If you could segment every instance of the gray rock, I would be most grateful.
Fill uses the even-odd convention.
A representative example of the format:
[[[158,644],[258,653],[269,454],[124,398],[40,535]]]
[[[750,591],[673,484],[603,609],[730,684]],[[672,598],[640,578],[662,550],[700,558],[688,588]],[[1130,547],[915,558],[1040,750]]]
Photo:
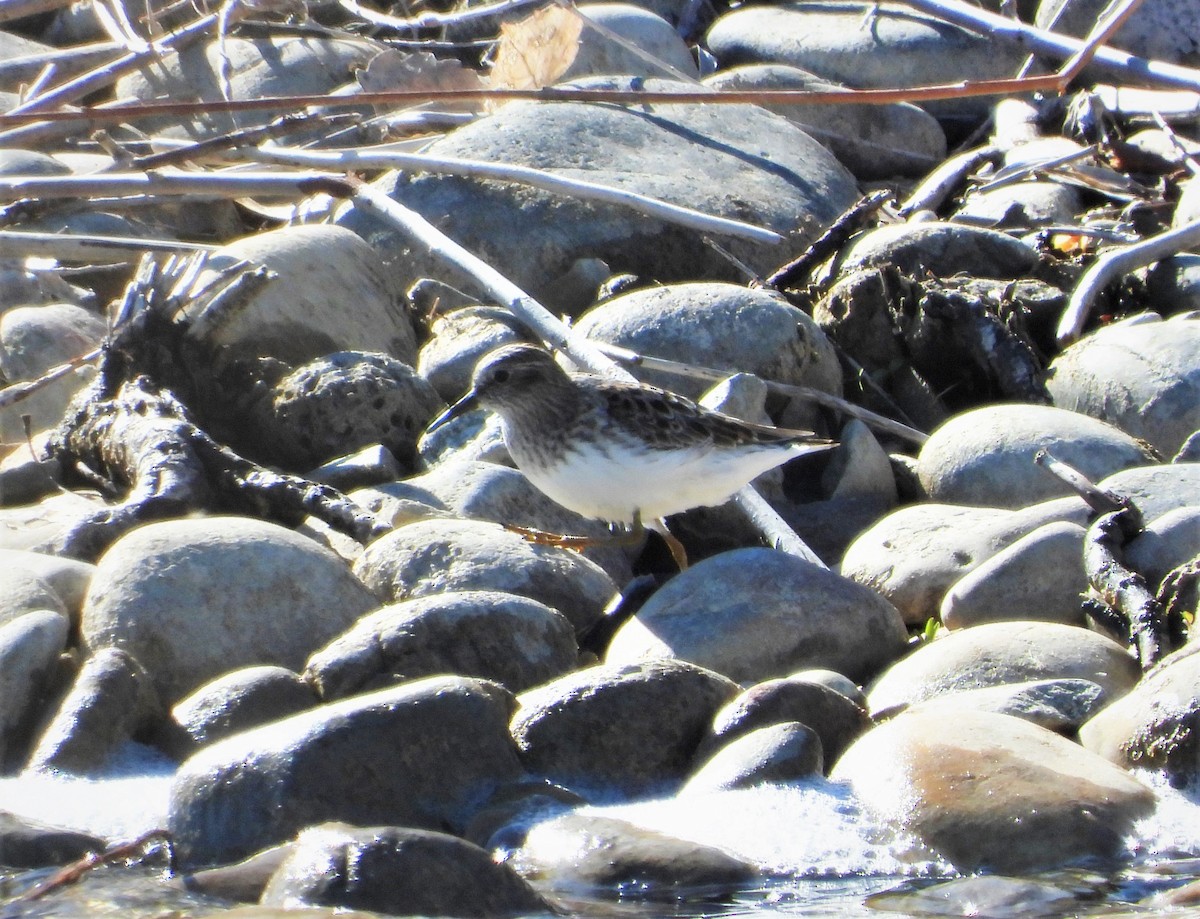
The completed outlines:
[[[415,827],[462,829],[497,787],[521,778],[521,768],[507,724],[514,705],[511,695],[495,684],[465,678],[435,677],[325,705],[207,746],[182,764],[172,784],[169,824],[183,867],[192,868],[235,861],[289,838],[301,828],[332,819],[369,826],[384,822]]]
[[[751,730],[735,738],[717,750],[697,767],[679,794],[747,788],[766,783],[782,783],[823,776],[824,760],[820,736],[811,728],[799,722],[780,722]]]
[[[462,396],[470,387],[474,367],[484,355],[504,345],[527,340],[526,333],[508,310],[489,306],[469,306],[440,313],[430,325],[430,338],[421,346],[416,370],[434,387],[445,402],[450,403]]]
[[[1104,708],[1080,728],[1079,739],[1084,747],[1125,768],[1139,768],[1164,771],[1174,785],[1181,787],[1194,781],[1200,773],[1200,692],[1200,656],[1197,645],[1190,644],[1166,658],[1126,695]]]
[[[337,351],[382,351],[410,365],[416,360],[416,341],[411,319],[400,304],[399,287],[374,250],[355,235],[332,225],[301,225],[251,235],[215,251],[193,286],[198,291],[213,281],[218,272],[241,259],[270,269],[275,276],[217,323],[200,323],[192,332],[226,362],[240,358],[251,360],[270,355],[294,366]]]
[[[9,176],[51,176],[71,174],[71,168],[60,160],[47,154],[31,150],[12,148],[2,148],[0,152],[0,175]]]
[[[1153,60],[1194,66],[1200,63],[1200,11],[1188,0],[1148,0],[1137,9],[1137,15],[1129,17],[1110,40],[1113,46]],[[1034,21],[1040,28],[1051,28],[1058,32],[1082,38],[1088,35],[1105,9],[1104,3],[1099,0],[1040,0]]]
[[[1145,529],[1125,546],[1125,561],[1131,568],[1144,576],[1153,590],[1157,590],[1158,586],[1169,572],[1200,555],[1200,506],[1190,506],[1170,511],[1146,523]]]
[[[1151,521],[1176,509],[1200,505],[1200,462],[1180,462],[1169,464],[1150,465],[1121,471],[1109,476],[1098,483],[1101,487],[1128,496],[1142,512],[1145,519]]]
[[[66,647],[69,625],[65,617],[48,609],[30,612],[0,627],[0,766],[24,758],[28,730],[38,715],[42,695],[48,687],[57,659]]]
[[[832,670],[821,668],[807,668],[788,675],[787,679],[791,681],[812,683],[832,689],[840,693],[861,708],[866,709],[866,698],[861,688],[853,681],[842,674]]]
[[[938,713],[952,720],[961,711],[981,711],[1018,717],[1059,733],[1072,734],[1106,703],[1103,688],[1091,680],[1064,678],[1010,683],[992,687],[951,692],[918,704],[908,710],[914,713]]]
[[[859,800],[878,815],[912,833],[963,871],[983,870],[1016,874],[1066,865],[1084,858],[1111,857],[1123,851],[1125,837],[1133,831],[1133,822],[1150,814],[1156,801],[1152,791],[1126,773],[1062,737],[1021,719],[988,713],[962,711],[949,718],[942,713],[904,714],[866,733],[836,764],[831,779],[848,782]]]
[[[38,598],[39,606],[30,608],[48,608],[58,610],[58,605],[51,602],[45,604],[41,598],[50,599],[44,594],[45,587],[49,589],[62,605],[63,611],[73,622],[77,620],[89,584],[95,569],[94,565],[72,559],[63,558],[38,552],[6,549],[0,549],[0,596],[7,596],[7,584],[23,581],[30,576],[37,579],[34,593]],[[9,605],[6,599],[2,604]]]
[[[711,557],[689,568],[658,591],[614,636],[605,659],[612,664],[667,657],[685,660],[716,671],[740,683],[758,682],[806,667],[827,667],[861,680],[874,673],[903,652],[907,635],[900,614],[876,593],[818,566],[773,550],[750,547]]]
[[[1011,916],[1066,915],[1085,909],[1082,904],[1090,894],[1063,881],[1061,885],[1040,881],[984,875],[974,875],[915,888],[903,886],[871,897],[872,909],[893,911],[903,915],[962,915]]]
[[[843,248],[833,267],[842,277],[864,268],[891,266],[912,277],[923,277],[928,271],[939,278],[962,273],[981,278],[1017,279],[1034,273],[1038,257],[1032,247],[999,231],[950,223],[927,222],[885,225],[860,235]]]
[[[954,215],[955,220],[998,229],[1023,229],[1051,225],[1070,225],[1083,208],[1080,191],[1059,182],[1036,181],[1015,183],[996,188],[968,193]]]
[[[382,443],[407,471],[415,468],[417,442],[424,428],[443,407],[443,402],[431,386],[403,361],[379,352],[342,351],[324,355],[298,368],[276,383],[252,435],[255,447],[290,469],[306,469],[371,444]]]
[[[654,105],[653,114],[626,107],[565,103],[551,105],[508,105],[428,146],[428,154],[524,165],[617,188],[628,189],[708,213],[753,222],[789,236],[787,244],[773,247],[726,238],[720,244],[755,270],[765,273],[798,252],[858,196],[852,176],[818,143],[777,116],[753,106]],[[440,229],[489,264],[502,266],[507,277],[556,312],[581,306],[555,298],[556,282],[582,258],[601,259],[617,273],[632,273],[666,283],[703,276],[741,282],[741,271],[722,259],[714,259],[699,231],[659,222],[626,208],[589,202],[517,185],[449,176],[390,174],[374,183],[379,190],[438,223]],[[377,251],[389,254],[389,266],[401,278],[434,277],[477,294],[474,284],[369,217],[349,211],[338,220],[363,235]],[[628,79],[586,80],[585,86],[620,89],[629,87]],[[638,84],[650,91],[691,85],[651,79]]]
[[[570,80],[589,75],[625,75],[682,79],[698,78],[698,69],[686,45],[669,22],[660,15],[631,3],[606,2],[580,4],[575,8],[584,20],[575,57],[559,80]],[[613,39],[611,34],[633,46],[640,54]]]
[[[816,2],[792,2],[770,6],[747,6],[721,16],[708,32],[707,45],[723,65],[773,62],[802,68],[823,78],[857,88],[889,88],[1011,76],[1022,60],[1019,49],[1007,47],[899,5],[848,3],[832,5]],[[987,102],[963,98],[928,104],[928,108],[941,116],[966,115],[974,118],[986,111]]]
[[[528,875],[568,891],[583,885],[623,889],[635,885],[640,895],[673,900],[688,889],[739,886],[759,876],[755,866],[720,849],[673,837],[620,819],[598,814],[572,814],[537,823],[529,832],[515,859]]]
[[[69,303],[54,303],[41,306],[16,307],[0,314],[0,378],[9,384],[37,379],[45,372],[92,350],[100,343],[106,332],[104,321],[88,310]],[[94,377],[94,368],[82,367],[43,387],[27,398],[0,410],[0,441],[22,442],[25,438],[21,415],[31,415],[33,431],[48,429],[58,423],[72,397]]]
[[[239,516],[184,519],[145,525],[120,538],[100,559],[84,605],[81,637],[89,650],[112,646],[127,650],[147,670],[165,703],[171,705],[207,681],[238,667],[270,663],[299,670],[311,652],[333,638],[379,602],[331,551],[281,526]]]
[[[279,666],[253,666],[232,671],[200,687],[173,707],[170,715],[196,745],[201,746],[221,740],[233,734],[288,717],[315,707],[319,703],[314,689],[295,672]]]
[[[0,568],[0,624],[5,624],[34,611],[49,610],[66,617],[67,611],[62,599],[47,581],[27,568],[15,566]],[[18,553],[21,556],[34,553]]]
[[[453,591],[494,590],[525,596],[549,606],[566,616],[579,635],[598,619],[617,588],[600,567],[568,550],[529,542],[495,523],[433,518],[405,525],[372,543],[354,564],[354,571],[365,584],[380,595],[396,601]]]
[[[402,476],[404,471],[393,453],[380,443],[370,444],[351,454],[336,457],[305,473],[304,477],[314,481],[329,485],[343,492],[384,482],[391,482]]]
[[[1047,386],[1057,406],[1104,420],[1131,435],[1149,442],[1167,457],[1176,452],[1188,436],[1200,427],[1200,318],[1178,316],[1166,321],[1120,322],[1098,329],[1065,349],[1050,365]]]
[[[1089,586],[1083,564],[1083,544],[1087,530],[1072,522],[1056,521],[1035,529],[998,552],[953,584],[942,600],[940,614],[942,624],[953,629],[1006,620],[1040,620],[1083,626],[1086,620],[1080,603]]]
[[[40,868],[53,865],[61,865],[77,861],[90,853],[103,852],[107,848],[105,840],[94,835],[64,828],[46,825],[4,812],[0,812],[0,863],[14,868]]]
[[[923,176],[946,157],[946,140],[943,130],[934,117],[916,105],[901,103],[868,106],[848,104],[827,103],[810,105],[767,104],[767,109],[785,117],[827,147],[860,180],[883,179],[898,176]],[[721,70],[703,81],[707,86],[726,91],[785,90],[835,91],[843,87],[820,79],[801,69],[781,64],[751,64]]]
[[[1200,255],[1189,253],[1180,253],[1169,258],[1161,260],[1151,267],[1147,274],[1147,301],[1153,304],[1156,311],[1164,315],[1194,311],[1200,308]]]
[[[240,862],[181,874],[180,881],[187,890],[229,901],[257,904],[271,877],[292,851],[295,845],[294,841],[265,849]]]
[[[29,767],[82,775],[100,773],[108,766],[113,753],[126,742],[148,734],[157,728],[165,713],[146,673],[132,657],[117,648],[103,648],[86,660],[52,721],[43,733],[30,758]]]
[[[825,762],[832,765],[842,753],[871,723],[865,708],[828,686],[798,678],[782,678],[765,681],[750,687],[720,709],[714,717],[710,730],[697,752],[700,757],[710,756],[718,749],[753,731],[774,724],[798,722],[813,730],[819,739]]]
[[[1105,704],[1127,692],[1138,682],[1141,672],[1134,658],[1119,644],[1088,629],[1046,622],[1007,622],[981,625],[946,633],[893,665],[867,688],[870,713],[878,719],[907,706],[953,692],[1037,680],[1070,678],[1089,680],[1102,688]]]
[[[404,827],[382,826],[354,827],[341,824],[323,824],[303,832],[267,884],[260,901],[263,906],[291,909],[302,906],[371,911],[393,915],[460,917],[464,919],[495,919],[506,916],[555,913],[554,907],[506,864],[497,864],[486,850],[446,833]]]
[[[700,740],[715,711],[738,691],[734,684],[717,674],[681,661],[659,660],[637,664],[592,666],[521,694],[511,728],[528,770],[584,794],[631,796],[660,791],[683,779]]]
[[[1066,484],[1034,463],[1034,457],[1040,449],[1075,467],[1095,482],[1117,471],[1153,462],[1154,457],[1146,447],[1115,427],[1082,414],[1050,406],[1032,405],[991,405],[958,414],[932,433],[918,456],[918,474],[929,496],[936,501],[1007,508],[1018,508],[1072,493]]]
[[[492,680],[517,693],[573,670],[579,656],[573,627],[560,613],[534,600],[496,591],[464,591],[441,593],[388,606],[359,620],[351,629],[311,657],[304,674],[326,701],[429,675],[448,673]]]

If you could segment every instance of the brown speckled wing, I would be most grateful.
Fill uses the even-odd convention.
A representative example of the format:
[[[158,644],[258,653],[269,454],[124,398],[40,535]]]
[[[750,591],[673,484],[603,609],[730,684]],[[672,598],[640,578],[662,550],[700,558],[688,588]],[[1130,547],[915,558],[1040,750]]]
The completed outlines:
[[[644,439],[649,447],[662,450],[681,449],[711,445],[728,448],[738,446],[783,444],[808,440],[822,441],[810,432],[780,429],[746,422],[727,415],[706,410],[686,398],[654,388],[606,380],[599,381],[596,388],[614,432]]]

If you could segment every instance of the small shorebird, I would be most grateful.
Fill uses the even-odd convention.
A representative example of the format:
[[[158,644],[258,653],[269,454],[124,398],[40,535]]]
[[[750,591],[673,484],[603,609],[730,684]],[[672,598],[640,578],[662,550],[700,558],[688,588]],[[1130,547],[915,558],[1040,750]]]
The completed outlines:
[[[834,444],[809,432],[783,429],[748,422],[703,408],[688,399],[654,387],[564,371],[549,351],[529,345],[507,345],[487,355],[476,365],[470,391],[431,423],[429,431],[479,405],[499,414],[507,448],[517,466],[537,488],[559,504],[584,516],[640,530],[643,521],[651,521],[696,507],[720,505],[758,475],[797,456],[829,448]]]

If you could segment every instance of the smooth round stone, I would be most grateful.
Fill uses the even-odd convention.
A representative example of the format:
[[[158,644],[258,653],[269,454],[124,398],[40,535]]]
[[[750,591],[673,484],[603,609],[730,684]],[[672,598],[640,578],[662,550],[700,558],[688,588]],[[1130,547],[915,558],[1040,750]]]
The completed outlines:
[[[522,770],[507,725],[514,705],[512,696],[496,684],[458,677],[432,677],[322,706],[209,745],[184,762],[172,782],[169,824],[182,867],[191,868],[236,861],[293,836],[299,829],[324,821],[339,820],[367,826],[383,823],[460,832],[495,790],[521,778]]]
[[[55,157],[37,151],[3,147],[0,151],[0,176],[50,176],[67,175],[71,173],[70,167]]]
[[[654,105],[653,118],[632,107],[563,102],[552,105],[509,105],[428,145],[427,154],[533,166],[556,175],[578,178],[767,227],[789,238],[779,246],[721,236],[720,244],[751,269],[765,274],[799,252],[859,196],[853,176],[809,135],[756,106]],[[491,265],[502,266],[507,277],[552,310],[577,314],[583,306],[575,296],[564,296],[560,283],[582,259],[601,259],[616,273],[631,273],[663,284],[696,279],[698,264],[706,277],[743,283],[742,269],[713,254],[704,241],[709,232],[661,222],[626,208],[552,193],[521,185],[445,175],[394,174],[376,180],[376,188],[437,223],[442,231]],[[478,294],[475,283],[368,216],[344,209],[338,222],[359,232],[386,258],[401,283],[424,277],[439,279],[463,290]],[[609,77],[577,81],[583,88],[666,90],[695,90],[694,83]]]
[[[257,446],[291,469],[307,469],[372,444],[383,444],[407,470],[416,467],[417,443],[426,426],[443,407],[443,401],[430,385],[403,361],[379,352],[343,351],[325,355],[292,371],[272,388],[268,410],[252,436]]]
[[[1086,529],[1072,522],[1056,521],[1035,529],[992,556],[952,585],[941,602],[940,620],[947,628],[956,629],[992,622],[1015,620],[1040,620],[1082,626],[1086,622],[1081,604],[1088,582],[1082,559]]]
[[[574,8],[584,19],[575,56],[558,81],[566,81],[589,75],[628,75],[648,77],[698,78],[698,69],[686,45],[669,22],[657,13],[630,3],[581,3]],[[638,54],[612,39],[601,30],[613,33],[643,53]]]
[[[841,395],[841,373],[835,352],[822,331],[806,314],[768,291],[721,283],[687,283],[641,289],[607,300],[584,314],[574,328],[585,337],[654,356],[733,373],[749,373],[766,380],[813,387],[837,395]],[[640,380],[697,400],[712,383],[648,370],[637,372]]]
[[[1140,679],[1140,667],[1126,649],[1108,638],[1084,628],[1045,622],[1008,622],[981,625],[947,633],[897,662],[867,688],[870,713],[877,719],[905,707],[953,692],[1035,680],[1072,678],[1090,680],[1103,688],[1105,703],[1128,692]]]
[[[1019,916],[1072,915],[1087,908],[1084,904],[1089,898],[1088,894],[1072,887],[1068,880],[1061,886],[1041,881],[983,875],[975,875],[916,888],[905,885],[870,897],[869,903],[873,910],[893,912],[900,915],[1001,916]]]
[[[452,403],[469,390],[474,367],[486,354],[502,346],[525,340],[525,333],[508,310],[489,306],[469,306],[441,313],[430,324],[430,338],[421,346],[416,369],[435,389],[445,402]]]
[[[1133,436],[1147,441],[1168,458],[1179,449],[1185,439],[1200,427],[1200,318],[1179,316],[1165,321],[1120,322],[1097,330],[1069,346],[1050,364],[1047,385],[1056,406],[1104,420]]]
[[[569,511],[538,490],[523,473],[509,466],[469,459],[449,459],[436,465],[424,475],[410,477],[403,484],[433,498],[438,505],[461,517],[529,528],[547,533],[585,536],[597,539],[600,544],[583,549],[580,554],[603,568],[618,585],[628,582],[632,576],[629,550],[612,544],[612,533],[604,522]],[[384,485],[383,489],[399,495],[400,489]]]
[[[1200,62],[1200,10],[1189,0],[1146,0],[1120,27],[1111,39],[1112,46],[1152,60],[1196,67]],[[1089,34],[1106,8],[1101,0],[1042,0],[1038,5],[1034,21],[1040,28],[1051,28],[1057,32],[1082,38]]]
[[[192,289],[199,291],[216,279],[218,272],[241,260],[266,267],[278,277],[258,289],[221,322],[200,326],[204,345],[219,351],[223,362],[269,356],[297,365],[339,351],[381,351],[411,365],[416,360],[416,340],[411,321],[400,306],[397,286],[375,251],[353,232],[330,225],[299,225],[243,237],[213,253]]]
[[[744,6],[720,17],[707,33],[706,44],[722,65],[771,62],[797,66],[827,79],[858,88],[889,88],[1011,76],[1021,61],[1020,49],[1007,47],[899,5],[885,4],[793,2],[767,6]],[[981,113],[987,103],[964,99],[931,104],[930,109],[942,113]]]
[[[661,791],[679,782],[686,775],[698,742],[717,709],[737,693],[736,685],[715,673],[681,661],[659,660],[623,665],[597,665],[571,673],[520,695],[511,728],[526,766],[533,773],[585,795],[630,796]]]
[[[1072,493],[1066,484],[1034,463],[1034,456],[1042,450],[1071,465],[1094,482],[1118,471],[1155,461],[1145,446],[1116,427],[1085,415],[1049,405],[990,405],[956,415],[932,433],[918,456],[918,476],[933,501],[1004,508],[1018,508]]]
[[[815,105],[768,104],[763,107],[786,118],[827,147],[859,180],[882,179],[897,176],[923,176],[946,157],[946,137],[936,119],[922,108],[908,103],[869,106],[828,103]],[[750,64],[721,70],[702,81],[708,86],[725,91],[735,91],[805,89],[813,91],[835,91],[844,87],[820,79],[801,69],[781,64]]]
[[[1071,735],[1106,703],[1104,691],[1097,683],[1083,679],[1064,678],[1010,683],[992,687],[951,692],[917,704],[907,711],[914,713],[938,713],[952,719],[961,711],[980,711],[1017,717],[1058,733]]]
[[[294,715],[314,707],[318,702],[314,688],[293,671],[279,666],[255,666],[232,671],[202,686],[174,706],[171,713],[173,719],[198,746],[218,741],[236,733]]]
[[[766,783],[782,783],[821,777],[825,768],[821,737],[812,728],[799,722],[781,722],[752,730],[729,741],[698,766],[681,790],[680,794],[747,788]]]
[[[86,660],[52,721],[43,733],[30,758],[29,767],[83,775],[100,772],[107,766],[113,753],[123,744],[158,727],[165,713],[147,674],[133,658],[117,648],[105,648]]]
[[[754,879],[759,871],[752,865],[720,849],[678,838],[616,818],[597,814],[571,813],[538,823],[530,829],[520,850],[514,855],[514,862],[524,875],[565,890],[578,889],[580,885],[621,888],[632,885],[652,897],[682,893],[689,888],[740,885]]]
[[[466,591],[441,593],[388,606],[359,620],[350,630],[311,656],[304,676],[327,701],[434,674],[449,673],[492,680],[517,693],[573,670],[579,656],[573,627],[560,613],[534,600],[496,591]]]
[[[1080,192],[1073,187],[1054,182],[1021,182],[994,189],[969,193],[955,213],[955,219],[998,229],[1009,228],[1023,229],[1049,225],[1071,225],[1083,207]]]
[[[667,657],[689,661],[723,674],[740,683],[755,683],[808,667],[830,668],[859,680],[875,673],[903,652],[907,636],[903,621],[893,606],[872,591],[816,565],[772,549],[748,548],[715,555],[687,569],[654,594],[634,617],[616,632],[605,658],[611,664]]]
[[[70,303],[55,303],[42,306],[16,307],[0,314],[0,377],[8,384],[36,379],[53,367],[63,364],[91,351],[103,340],[106,330],[104,321],[88,310]],[[34,432],[49,428],[59,422],[72,397],[94,377],[94,368],[84,366],[39,389],[29,397],[0,410],[0,441],[22,443],[26,437],[21,415],[29,414]]]
[[[92,834],[44,824],[4,812],[0,812],[0,851],[3,855],[3,863],[14,868],[39,868],[76,862],[92,853],[104,851],[108,846],[106,840]]]
[[[1183,787],[1200,777],[1200,749],[1196,744],[1200,726],[1200,656],[1194,643],[1167,657],[1127,694],[1101,710],[1079,729],[1080,743],[1086,748],[1120,766],[1164,771],[1174,786]]]
[[[865,708],[836,690],[818,683],[792,677],[764,681],[745,690],[717,712],[707,735],[701,743],[697,756],[707,757],[746,734],[774,724],[798,722],[813,730],[818,737],[825,762],[832,765],[842,753],[871,723]]]
[[[69,623],[65,617],[49,610],[36,610],[0,626],[0,763],[23,752],[28,739],[25,734],[43,702],[43,694],[49,689],[56,663],[68,643]]]
[[[1124,839],[1133,832],[1133,823],[1153,811],[1155,794],[1125,772],[1057,734],[1017,718],[987,713],[962,711],[949,718],[944,713],[904,714],[868,732],[838,761],[831,778],[849,783],[859,801],[884,819],[919,837],[925,844],[949,860],[959,870],[1017,874],[1066,865],[1086,858],[1113,857],[1124,850]]]
[[[379,595],[397,601],[454,591],[493,590],[529,597],[564,614],[579,635],[599,619],[618,588],[600,567],[569,550],[532,543],[497,524],[482,521],[430,519],[404,525],[372,543],[354,564],[354,571],[362,581]]]
[[[837,273],[844,276],[861,269],[894,266],[906,275],[919,278],[930,272],[940,278],[962,273],[981,278],[1016,279],[1034,273],[1038,259],[1036,251],[1025,243],[998,231],[951,223],[927,222],[884,225],[858,236],[842,249],[835,263]]]
[[[49,583],[29,569],[16,566],[0,568],[0,624],[10,622],[34,611],[49,610],[66,618],[67,611],[62,599]]]
[[[146,670],[168,706],[212,679],[235,668],[258,664],[274,664],[298,671],[311,652],[346,629],[364,613],[378,606],[378,600],[353,576],[340,558],[311,540],[276,524],[239,516],[184,519],[144,525],[119,538],[100,559],[82,610],[82,639],[88,650],[114,646],[128,651]]]
[[[1167,464],[1149,465],[1121,471],[1110,476],[1099,482],[1100,487],[1126,496],[1136,504],[1146,520],[1151,521],[1176,509],[1200,505],[1200,462],[1179,462]]]
[[[1181,253],[1169,258],[1161,260],[1150,268],[1146,278],[1148,302],[1153,303],[1156,311],[1165,315],[1200,310],[1200,255],[1189,253]]]
[[[928,503],[905,506],[893,512],[859,535],[846,551],[839,568],[843,575],[883,595],[899,610],[908,626],[923,626],[929,619],[938,617],[944,597],[951,587],[999,552],[1027,534],[1048,523],[1066,521],[1080,525],[1087,523],[1087,509],[1079,499],[1059,499],[1016,510]]]
[[[340,824],[324,824],[304,831],[269,881],[259,902],[264,906],[285,909],[307,906],[370,911],[392,915],[462,917],[467,919],[553,913],[555,908],[509,866],[494,862],[489,852],[453,835],[406,827],[380,826],[356,827]]]
[[[46,597],[46,588],[62,604],[66,613],[76,622],[95,568],[92,564],[38,552],[9,549],[0,549],[0,596],[5,596],[10,577],[14,579],[13,583],[19,583],[29,578],[37,578],[36,594],[39,598]],[[35,607],[57,609],[54,604]]]
[[[1146,578],[1152,590],[1156,590],[1163,579],[1170,571],[1185,564],[1200,555],[1200,505],[1175,509],[1146,523],[1145,529],[1125,546],[1125,558],[1128,565]]]
[[[807,668],[788,675],[786,679],[798,682],[814,683],[835,690],[849,699],[861,708],[866,708],[866,698],[861,688],[852,680],[842,674],[835,671],[821,668]]]

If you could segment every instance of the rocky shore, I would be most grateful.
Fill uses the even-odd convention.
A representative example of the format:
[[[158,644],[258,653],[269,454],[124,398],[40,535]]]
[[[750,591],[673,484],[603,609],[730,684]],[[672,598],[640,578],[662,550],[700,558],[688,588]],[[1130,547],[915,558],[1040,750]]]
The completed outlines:
[[[1199,657],[1188,639],[1200,584],[1200,259],[1199,20],[1168,0],[1148,0],[1112,41],[1150,66],[1108,47],[1063,95],[942,93],[868,104],[774,96],[707,104],[697,94],[897,88],[1013,78],[1029,49],[967,27],[962,9],[817,2],[733,6],[665,1],[401,13],[342,3],[227,5],[209,15],[164,4],[39,3],[0,2],[0,259],[0,762],[5,773],[102,776],[132,743],[176,762],[167,827],[176,885],[218,901],[466,917],[566,914],[578,893],[697,902],[778,880],[773,866],[598,810],[597,805],[711,796],[781,784],[851,799],[919,862],[1037,903],[1049,894],[1012,878],[1076,866],[1113,871],[1161,797],[1148,774],[1185,789],[1198,780]],[[739,501],[669,519],[692,564],[680,572],[656,535],[633,546],[606,541],[607,527],[558,506],[512,466],[496,417],[477,411],[424,436],[429,421],[464,392],[479,358],[513,341],[550,342],[590,370],[618,361],[639,379],[748,420],[816,431],[839,445],[756,479],[766,517]],[[123,842],[0,814],[0,866],[41,870]],[[1069,45],[1100,13],[1057,23],[1047,1],[1019,12]],[[1184,113],[1165,118],[1167,95],[1135,103],[1135,77],[1182,93]],[[522,529],[597,538],[580,551],[530,539]],[[1035,76],[1069,57],[1036,45]],[[548,85],[562,96],[479,98]],[[966,905],[982,886],[947,895]]]

